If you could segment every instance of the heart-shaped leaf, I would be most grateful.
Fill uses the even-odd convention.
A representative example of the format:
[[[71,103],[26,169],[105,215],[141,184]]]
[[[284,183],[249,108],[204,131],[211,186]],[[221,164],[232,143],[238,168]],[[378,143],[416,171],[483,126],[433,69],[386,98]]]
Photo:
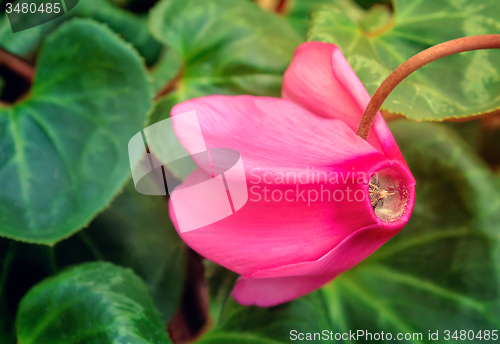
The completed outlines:
[[[500,2],[493,0],[486,0],[479,3],[473,0],[455,1],[443,1],[425,0],[417,1],[393,0],[394,13],[392,19],[383,26],[367,28],[363,24],[370,24],[370,18],[383,18],[363,10],[350,0],[334,0],[335,4],[314,7],[308,40],[329,42],[339,46],[350,64],[371,95],[387,76],[404,61],[422,50],[439,43],[464,36],[498,33],[500,22]],[[439,121],[450,118],[458,118],[479,115],[500,108],[500,68],[497,62],[500,58],[500,50],[482,50],[453,56],[436,61],[412,74],[395,89],[384,103],[383,108],[392,113],[399,113],[415,120]]]
[[[108,29],[97,23],[87,20],[75,20],[63,26],[48,38],[40,54],[33,87],[28,96],[13,106],[0,106],[0,235],[29,242],[52,244],[70,235],[87,224],[99,212],[103,209],[124,185],[130,174],[127,146],[128,140],[142,128],[145,116],[151,105],[152,99],[145,69],[138,54],[128,45]]]
[[[159,344],[170,343],[159,312],[155,307],[145,285],[131,270],[120,268],[108,263],[88,263],[70,269],[55,277],[50,278],[33,287],[20,304],[16,321],[16,326],[19,344],[94,343],[110,344],[115,343]]]
[[[495,178],[484,163],[468,145],[450,129],[437,124],[400,121],[390,126],[417,181],[416,202],[412,218],[404,229],[369,258],[318,291],[292,302],[267,309],[241,306],[231,299],[225,304],[229,288],[223,288],[225,295],[211,294],[211,305],[217,326],[206,334],[199,343],[284,343],[307,338],[307,333],[312,333],[310,343],[333,342],[344,343],[371,342],[366,333],[391,335],[394,342],[398,340],[398,334],[410,335],[408,342],[419,343],[429,342],[429,333],[439,332],[439,342],[453,342],[452,336],[455,330],[474,331],[474,341],[480,330],[482,336],[500,328],[499,314],[500,310],[499,274],[500,270],[500,197]],[[211,275],[217,277],[212,284],[221,285],[221,272]],[[226,273],[225,281],[234,281],[234,274]],[[350,335],[359,330],[366,331],[353,339]],[[335,341],[335,333],[349,335]],[[445,341],[447,334],[451,341]]]

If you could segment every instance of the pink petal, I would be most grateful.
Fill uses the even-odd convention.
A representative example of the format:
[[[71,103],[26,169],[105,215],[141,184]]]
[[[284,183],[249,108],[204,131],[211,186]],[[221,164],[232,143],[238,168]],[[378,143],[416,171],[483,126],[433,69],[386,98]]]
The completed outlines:
[[[258,270],[238,280],[233,290],[232,295],[238,302],[244,305],[256,305],[262,307],[269,307],[293,300],[317,289],[340,274],[352,268],[370,255],[401,230],[410,218],[414,205],[414,186],[413,178],[405,167],[396,162],[391,167],[402,174],[402,183],[407,185],[408,199],[405,212],[402,217],[391,223],[380,221],[376,224],[367,226],[354,231],[331,250],[318,259],[290,264],[268,269]]]
[[[322,257],[314,261],[297,263],[270,269],[256,271],[248,276],[240,278],[233,289],[232,296],[240,303],[244,305],[256,305],[262,307],[269,307],[298,298],[319,288],[343,272],[352,268],[374,252],[388,240],[402,229],[406,222],[399,221],[399,225],[393,226],[384,231],[379,224],[357,230],[329,252]]]
[[[281,184],[274,182],[279,173],[288,173],[306,179],[323,172],[330,176],[333,171],[348,178],[349,173],[365,173],[374,172],[390,162],[381,154],[359,137],[341,121],[314,116],[296,104],[282,99],[244,96],[235,97],[221,96],[212,96],[193,100],[177,105],[172,111],[173,116],[195,109],[207,147],[222,147],[234,149],[241,153],[250,192],[250,200],[236,213],[220,221],[192,231],[179,234],[186,243],[203,256],[240,274],[249,274],[257,270],[319,259],[354,231],[378,222],[368,199],[361,202],[350,202],[346,199],[340,202],[326,201],[308,202],[305,195],[293,201],[266,202],[264,198],[258,201],[251,188],[260,187],[261,196],[266,185],[271,191],[283,194],[289,190],[289,199],[297,186],[292,182]],[[311,193],[322,194],[322,186],[330,192],[330,200],[337,189],[344,192],[349,185],[353,191],[360,189],[367,195],[367,177],[362,183],[346,181],[338,184],[301,183],[295,195]],[[195,218],[204,212],[203,207],[195,208],[191,199],[178,198],[176,205],[190,210]],[[189,128],[175,128],[176,132],[188,152],[191,148]],[[199,171],[194,173],[183,183],[188,185],[198,178]],[[174,210],[171,204],[170,213],[175,226],[180,232]]]
[[[195,110],[200,124],[207,148],[228,148],[235,149],[241,154],[248,180],[257,180],[263,177],[264,173],[277,171],[299,173],[306,169],[323,169],[327,166],[352,166],[351,160],[356,159],[356,166],[363,171],[374,164],[369,156],[378,161],[384,161],[384,157],[358,136],[340,120],[323,118],[315,116],[305,109],[292,102],[278,98],[243,96],[208,96],[187,101],[177,105],[172,110],[172,116]],[[190,127],[180,127],[173,124],[179,139],[188,152],[196,152],[197,143],[192,140],[193,134]],[[197,161],[200,167],[207,168],[202,162]]]
[[[408,222],[413,210],[414,204],[415,193],[413,177],[409,171],[398,162],[392,162],[391,168],[397,171],[401,177],[401,184],[406,186],[407,198],[407,202],[405,211],[401,217],[392,222],[377,221],[376,225],[369,225],[365,227],[360,227],[347,236],[330,251],[318,259],[280,266],[275,268],[259,270],[248,275],[248,277],[261,278],[312,275],[326,275],[335,276],[352,268],[373,253],[387,241],[400,231]]]
[[[331,280],[335,276],[300,276],[298,277],[264,278],[240,278],[236,283],[231,295],[236,301],[243,305],[249,306],[254,305],[261,307],[269,307],[284,303],[305,295],[319,288],[323,285]]]
[[[379,219],[375,216],[367,195],[367,185],[347,184],[322,185],[317,184],[303,185],[249,184],[249,200],[239,211],[219,221],[188,232],[181,232],[177,220],[175,209],[184,208],[189,210],[193,217],[203,216],[206,207],[201,204],[193,202],[191,198],[176,196],[175,208],[170,202],[170,216],[176,229],[185,243],[206,258],[242,275],[250,275],[258,270],[271,269],[319,259],[330,251],[352,233],[358,229],[379,223]],[[198,169],[189,176],[184,183],[189,184],[204,172]],[[359,202],[354,200],[355,190],[361,190],[365,198]],[[347,200],[346,186],[351,188],[351,201]],[[267,201],[263,192],[263,186],[269,189]],[[335,191],[339,192],[336,202],[333,197]],[[339,198],[343,191],[344,199]],[[285,195],[291,202],[284,199]],[[324,195],[323,202],[320,195]]]
[[[342,119],[353,131],[356,131],[363,113],[370,99],[369,95],[365,88],[346,60],[339,48],[334,45],[320,42],[305,42],[296,49],[293,60],[285,73],[282,92],[283,98],[291,100],[322,117]],[[380,112],[375,121],[368,139],[371,145],[390,159],[397,160],[406,165],[397,145]]]
[[[373,253],[403,228],[406,223],[399,221],[399,225],[394,225],[378,224],[359,229],[350,235],[339,244],[326,254],[317,260],[292,264],[271,269],[256,271],[248,276],[252,278],[265,278],[274,277],[311,275],[315,276],[328,274],[335,276],[352,268]]]

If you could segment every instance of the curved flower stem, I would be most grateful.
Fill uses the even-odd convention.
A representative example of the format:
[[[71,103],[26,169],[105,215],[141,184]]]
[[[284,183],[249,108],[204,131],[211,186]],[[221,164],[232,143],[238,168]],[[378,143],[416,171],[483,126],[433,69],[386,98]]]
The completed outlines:
[[[366,140],[374,120],[380,108],[385,100],[398,84],[415,71],[429,63],[441,58],[466,51],[485,49],[500,49],[500,34],[492,34],[490,35],[484,35],[465,37],[456,39],[439,44],[425,50],[415,55],[403,63],[388,76],[376,91],[370,101],[365,111],[361,120],[356,134]]]

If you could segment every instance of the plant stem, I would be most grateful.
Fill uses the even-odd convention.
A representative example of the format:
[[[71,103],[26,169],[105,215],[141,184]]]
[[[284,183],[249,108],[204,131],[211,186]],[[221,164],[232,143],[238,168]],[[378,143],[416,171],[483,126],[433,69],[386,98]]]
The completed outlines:
[[[489,35],[482,35],[459,38],[436,45],[421,52],[415,55],[403,63],[388,76],[376,91],[370,101],[362,117],[356,134],[366,140],[377,113],[385,100],[398,84],[415,71],[431,62],[444,57],[463,52],[484,49],[500,49],[500,34],[493,34]]]
[[[34,68],[28,63],[22,59],[6,51],[7,50],[0,49],[0,64],[5,66],[12,71],[24,79],[28,82],[31,83],[34,76]]]

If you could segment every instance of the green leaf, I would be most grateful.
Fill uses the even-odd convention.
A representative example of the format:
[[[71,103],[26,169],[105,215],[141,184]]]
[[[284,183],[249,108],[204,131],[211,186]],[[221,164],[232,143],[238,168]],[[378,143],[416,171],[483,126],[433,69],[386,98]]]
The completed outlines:
[[[392,333],[395,342],[398,333],[422,333],[421,341],[416,338],[407,342],[418,343],[428,342],[428,331],[440,333],[440,342],[444,342],[444,330],[490,331],[500,328],[500,279],[500,194],[493,174],[467,143],[450,129],[438,124],[399,121],[390,126],[417,182],[415,210],[409,222],[403,230],[365,261],[316,292],[286,304],[266,309],[241,306],[231,299],[223,305],[221,316],[217,317],[221,296],[211,297],[217,325],[199,343],[287,343],[291,342],[290,331],[295,330],[299,333],[321,333],[326,329],[335,333],[363,330],[372,333]],[[209,281],[209,285],[223,285],[232,281],[230,273],[223,283],[220,278]],[[356,342],[373,342],[361,337]],[[317,338],[307,342],[316,343],[323,342]],[[231,289],[224,286],[222,291]]]
[[[108,263],[88,263],[68,270],[55,277],[50,278],[35,286],[23,299],[19,307],[16,323],[19,344],[98,343],[152,343],[170,343],[160,315],[154,306],[145,284],[130,270],[120,268]]]
[[[497,33],[500,22],[500,1],[488,0],[479,3],[473,0],[466,0],[458,2],[423,0],[414,1],[394,0],[393,4],[394,10],[393,18],[386,25],[375,30],[371,25],[366,33],[366,22],[378,17],[372,13],[377,7],[365,12],[350,0],[335,0],[335,5],[325,5],[316,7],[312,14],[311,26],[308,35],[308,40],[329,42],[338,45],[371,95],[393,70],[410,57],[427,48],[439,43],[464,36]],[[440,121],[450,118],[460,118],[474,116],[500,108],[500,68],[496,61],[500,60],[500,50],[481,50],[444,58],[428,65],[412,74],[395,89],[384,103],[383,108],[392,113],[400,113],[414,120]]]
[[[209,310],[212,320],[218,325],[222,322],[224,317],[223,314],[226,304],[230,297],[230,293],[239,275],[219,265],[207,260],[204,261],[205,275],[207,281],[210,304]]]
[[[284,12],[286,18],[300,35],[305,38],[310,24],[310,13],[313,8],[318,5],[334,5],[337,0],[286,0]],[[376,16],[378,21],[383,20],[389,12],[387,6],[378,6],[381,4],[390,5],[391,0],[355,0],[358,4],[365,8],[369,8],[373,6],[377,6],[377,10],[372,13]],[[346,7],[343,10],[349,11],[351,9]]]
[[[232,272],[211,262],[206,263],[207,278],[210,300],[210,311],[215,327],[195,343],[212,344],[269,344],[290,343],[290,331],[293,329],[304,332],[320,332],[331,327],[329,321],[324,296],[320,293],[316,292],[289,303],[270,308],[246,307],[238,304],[234,299],[230,298],[229,294],[238,276]]]
[[[145,282],[151,294],[165,321],[169,320],[179,305],[182,296],[186,269],[186,247],[178,235],[169,217],[167,199],[162,197],[142,195],[137,192],[132,183],[128,183],[124,193],[115,200],[109,209],[104,212],[84,231],[57,246],[56,250],[61,261],[66,261],[75,247],[85,246],[96,259],[103,259],[123,266],[132,268]]]
[[[138,54],[108,29],[89,20],[75,20],[62,27],[49,37],[40,54],[33,88],[27,97],[12,106],[0,108],[0,219],[0,235],[29,242],[52,244],[70,235],[87,224],[99,212],[103,209],[124,185],[130,174],[127,146],[128,140],[141,129],[152,100],[146,73]]]
[[[133,45],[145,59],[148,65],[154,63],[160,54],[161,44],[154,40],[147,27],[146,18],[137,16],[130,12],[122,9],[107,0],[85,0],[79,2],[77,6],[63,16],[46,23],[24,31],[13,33],[9,21],[6,14],[0,19],[0,46],[14,54],[24,56],[29,55],[39,46],[46,36],[65,21],[76,16],[78,17],[91,18],[106,24],[112,29]],[[44,0],[32,0],[31,2],[37,4],[41,4]]]
[[[400,121],[390,126],[417,182],[415,210],[410,221],[400,234],[391,240],[358,267],[344,274],[324,290],[330,297],[340,301],[338,307],[342,310],[345,326],[349,328],[362,327],[371,331],[416,332],[426,334],[429,330],[433,332],[453,329],[484,330],[498,329],[500,325],[497,314],[500,310],[499,271],[500,195],[496,190],[494,176],[468,145],[448,129],[437,125]]]
[[[500,328],[498,314],[500,310],[499,273],[500,193],[496,190],[494,176],[468,145],[449,129],[435,124],[400,121],[390,126],[417,182],[415,208],[411,219],[403,230],[363,263],[342,275],[323,290],[325,294],[335,306],[339,316],[332,319],[343,325],[344,329],[364,329],[370,332],[423,333],[423,342],[427,342],[428,331],[439,331],[441,341],[445,330],[490,330]]]
[[[109,208],[97,217],[88,228],[71,237],[52,246],[26,244],[4,239],[0,240],[0,252],[9,252],[9,259],[0,257],[3,262],[0,276],[4,276],[0,285],[0,305],[7,302],[7,319],[14,316],[19,300],[33,285],[68,266],[94,260],[105,260],[121,266],[131,268],[143,279],[163,317],[164,321],[168,321],[178,307],[182,296],[186,269],[185,246],[177,234],[169,218],[165,198],[146,196],[138,193],[134,188],[133,184],[129,183],[122,194],[115,199]]]
[[[272,95],[279,96],[282,74],[291,60],[294,49],[301,41],[285,20],[265,11],[252,2],[245,0],[209,0],[200,2],[196,0],[165,0],[158,3],[150,13],[150,28],[157,39],[180,53],[184,66],[182,78],[178,82],[178,99],[183,100],[210,94],[234,94]]]
[[[291,343],[291,330],[302,332],[320,332],[325,329],[331,329],[331,324],[328,320],[327,308],[325,306],[325,300],[322,294],[316,292],[300,299],[289,303],[268,309],[255,307],[243,307],[231,298],[228,302],[224,310],[225,321],[217,328],[210,331],[195,343],[212,344],[270,344]],[[308,343],[320,343],[317,341],[308,341]]]
[[[151,65],[158,59],[162,46],[153,37],[149,31],[147,23],[147,17],[143,16],[138,16],[128,11],[121,9],[107,0],[85,0],[80,2],[76,8],[75,6],[76,14],[75,15],[80,17],[91,18],[100,22],[105,23],[113,30],[121,35],[124,39],[132,44],[145,59],[147,64]]]

